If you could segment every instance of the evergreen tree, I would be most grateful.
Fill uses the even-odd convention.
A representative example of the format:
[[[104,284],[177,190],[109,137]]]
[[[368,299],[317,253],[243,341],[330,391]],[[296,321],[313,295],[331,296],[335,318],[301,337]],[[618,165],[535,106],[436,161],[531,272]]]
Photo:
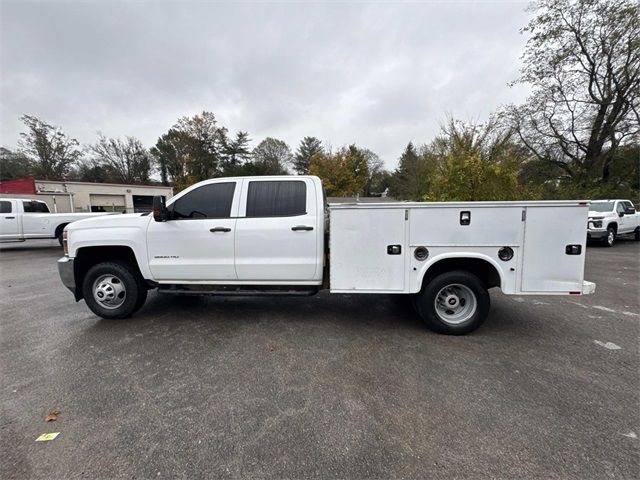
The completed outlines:
[[[293,162],[294,171],[301,175],[305,175],[309,173],[309,166],[311,159],[315,154],[323,152],[323,149],[321,141],[315,137],[307,137],[309,136],[303,138],[296,152]]]

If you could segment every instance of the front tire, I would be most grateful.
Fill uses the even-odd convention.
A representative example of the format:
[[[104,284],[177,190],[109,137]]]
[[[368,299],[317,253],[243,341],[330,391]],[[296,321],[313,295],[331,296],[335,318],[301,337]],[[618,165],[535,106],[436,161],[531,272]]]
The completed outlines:
[[[640,241],[640,227],[639,227],[635,229],[634,233],[634,237],[635,241]]]
[[[607,247],[611,247],[613,246],[615,242],[616,232],[615,228],[611,227],[608,227],[607,231],[607,235],[603,240],[604,245]]]
[[[129,264],[122,262],[104,262],[91,267],[85,276],[83,282],[83,293],[86,304],[92,312],[104,319],[119,319],[128,317],[141,307],[146,299],[147,292],[143,285],[138,272]]]
[[[490,296],[484,285],[478,277],[469,272],[460,270],[441,274],[434,278],[423,287],[422,291],[417,294],[415,301],[418,312],[429,328],[437,333],[453,335],[460,335],[472,332],[482,325],[488,316],[490,305]]]

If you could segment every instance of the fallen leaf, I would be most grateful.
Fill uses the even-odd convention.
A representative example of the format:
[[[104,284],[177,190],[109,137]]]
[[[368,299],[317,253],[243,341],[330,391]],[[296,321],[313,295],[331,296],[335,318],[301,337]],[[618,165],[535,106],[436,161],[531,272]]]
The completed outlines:
[[[51,433],[46,433],[39,436],[36,440],[36,442],[50,441],[55,439],[60,433],[61,432],[53,432]]]
[[[56,410],[52,410],[48,415],[44,417],[44,421],[47,422],[52,422],[57,420],[59,415],[60,415],[60,411]]]

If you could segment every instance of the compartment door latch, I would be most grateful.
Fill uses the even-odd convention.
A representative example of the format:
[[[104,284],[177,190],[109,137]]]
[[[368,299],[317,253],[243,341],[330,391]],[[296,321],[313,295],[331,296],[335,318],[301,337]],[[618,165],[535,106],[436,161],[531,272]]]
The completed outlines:
[[[390,255],[400,255],[402,250],[401,247],[401,245],[388,245],[387,248],[387,254]]]

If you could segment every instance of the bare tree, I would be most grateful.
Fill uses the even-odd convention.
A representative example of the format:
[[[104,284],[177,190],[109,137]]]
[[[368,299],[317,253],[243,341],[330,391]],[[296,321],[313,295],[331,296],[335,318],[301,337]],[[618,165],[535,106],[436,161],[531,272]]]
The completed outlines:
[[[78,141],[66,136],[61,129],[46,123],[34,116],[24,115],[20,118],[27,128],[27,132],[20,133],[19,152],[28,158],[32,163],[31,167],[33,174],[43,179],[59,180],[64,178],[69,172],[73,164],[80,158],[81,154]]]
[[[531,35],[523,57],[524,65],[518,82],[533,85],[533,93],[524,105],[508,107],[506,114],[520,139],[537,157],[560,167],[571,178],[582,181],[592,178],[607,182],[611,163],[618,146],[638,140],[640,125],[639,107],[640,87],[640,6],[634,0],[539,0],[531,6],[535,16],[523,30]]]
[[[108,138],[100,134],[97,143],[88,148],[93,155],[95,164],[102,165],[107,169],[109,176],[122,183],[143,183],[148,182],[151,170],[151,159],[150,155],[139,140],[133,137],[127,137],[123,140],[116,138]]]

